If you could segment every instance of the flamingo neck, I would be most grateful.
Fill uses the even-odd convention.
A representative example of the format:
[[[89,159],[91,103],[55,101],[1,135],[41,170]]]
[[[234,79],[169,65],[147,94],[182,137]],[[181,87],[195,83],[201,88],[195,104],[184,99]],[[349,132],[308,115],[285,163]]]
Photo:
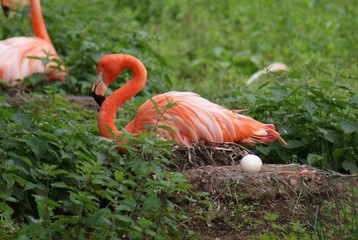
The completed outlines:
[[[31,18],[33,30],[35,34],[35,36],[44,40],[53,45],[46,28],[43,16],[41,7],[40,0],[31,0]]]
[[[147,72],[143,64],[137,59],[129,55],[121,54],[114,54],[112,55],[106,56],[106,60],[110,63],[110,73],[106,72],[106,67],[103,68],[103,80],[107,86],[119,75],[122,70],[127,69],[131,70],[133,74],[132,79],[127,82],[120,88],[116,90],[103,102],[98,115],[98,123],[99,131],[102,136],[110,138],[114,138],[122,142],[125,142],[117,138],[121,133],[116,127],[114,121],[118,109],[122,106],[124,102],[133,97],[142,90],[146,82]]]

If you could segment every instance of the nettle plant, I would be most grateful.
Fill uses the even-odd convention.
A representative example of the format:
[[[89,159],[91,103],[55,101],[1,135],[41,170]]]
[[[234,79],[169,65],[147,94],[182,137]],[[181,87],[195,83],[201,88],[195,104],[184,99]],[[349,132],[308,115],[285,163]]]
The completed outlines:
[[[68,103],[64,99],[50,93],[46,96],[33,96],[25,100],[27,104],[17,107],[8,105],[5,96],[1,96],[0,103],[0,172],[0,238],[70,239],[140,239],[147,238],[166,239],[170,237],[191,237],[195,234],[186,226],[187,216],[178,204],[192,202],[197,193],[193,192],[183,174],[175,170],[167,171],[172,164],[165,156],[170,153],[170,142],[162,141],[149,131],[134,139],[130,136],[122,135],[128,140],[126,155],[120,155],[117,151],[119,144],[110,139],[99,137],[95,119],[95,112],[85,111]]]
[[[357,121],[358,111],[358,95],[353,87],[326,80],[321,81],[316,85],[300,79],[300,74],[296,72],[280,76],[276,74],[268,81],[254,88],[243,87],[231,94],[238,97],[227,97],[226,102],[230,104],[235,104],[234,109],[239,104],[243,107],[249,109],[248,114],[263,122],[274,123],[282,136],[289,144],[285,147],[278,143],[257,146],[254,150],[265,157],[267,163],[285,163],[296,162],[345,173],[358,173],[358,125]]]

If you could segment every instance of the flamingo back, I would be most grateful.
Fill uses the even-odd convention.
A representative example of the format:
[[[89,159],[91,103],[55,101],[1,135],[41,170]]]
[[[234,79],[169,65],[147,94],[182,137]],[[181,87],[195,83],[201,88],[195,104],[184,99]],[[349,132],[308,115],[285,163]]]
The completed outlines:
[[[53,46],[46,41],[35,37],[16,37],[1,41],[0,42],[0,79],[1,79],[11,85],[16,85],[18,79],[22,80],[24,78],[30,76],[35,73],[46,73],[47,77],[47,80],[64,80],[65,76],[65,70],[63,66],[61,66],[61,71],[58,71],[52,68],[57,65],[57,63],[51,62],[44,67],[42,62],[40,60],[28,58],[30,56],[45,58],[49,57],[51,60],[55,59],[59,59]]]

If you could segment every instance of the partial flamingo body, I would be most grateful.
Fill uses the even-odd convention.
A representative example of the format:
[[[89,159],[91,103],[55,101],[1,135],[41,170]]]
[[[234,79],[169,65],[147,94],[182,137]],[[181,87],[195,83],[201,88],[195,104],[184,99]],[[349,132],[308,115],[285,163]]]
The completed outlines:
[[[265,124],[231,110],[226,109],[205,99],[194,93],[188,92],[179,92],[173,91],[154,96],[151,101],[148,100],[139,108],[136,117],[124,129],[129,133],[135,134],[145,132],[148,125],[152,126],[163,125],[170,127],[173,131],[169,131],[163,128],[158,128],[157,130],[160,136],[167,140],[174,140],[181,144],[189,145],[201,141],[208,143],[213,142],[236,142],[244,144],[252,144],[256,142],[272,142],[278,139],[282,142],[285,143],[272,124]],[[129,55],[121,54],[112,54],[103,57],[99,62],[97,69],[97,79],[93,85],[92,89],[94,98],[100,106],[97,120],[100,133],[103,137],[114,138],[112,132],[116,134],[119,139],[121,133],[115,126],[114,121],[117,111],[124,102],[137,94],[145,86],[147,74],[145,67],[139,60]],[[119,74],[124,69],[130,69],[133,73],[133,78],[121,87],[115,91],[105,100],[104,95],[106,90],[109,85]],[[154,101],[159,109],[164,111],[158,123],[159,116],[152,101]],[[165,106],[170,102],[176,105],[165,110]]]
[[[58,65],[54,63],[50,63],[45,67],[41,61],[37,59],[29,58],[29,56],[41,57],[46,58],[48,53],[52,58],[57,59],[55,56],[51,56],[56,52],[53,46],[46,41],[39,38],[19,37],[15,37],[0,42],[0,79],[1,79],[11,85],[14,85],[18,83],[17,79],[22,79],[36,73],[46,73],[48,80],[57,79],[64,79],[65,73],[49,67]]]
[[[36,37],[15,37],[0,41],[0,79],[1,79],[11,85],[15,85],[20,82],[24,78],[30,76],[35,73],[45,73],[47,77],[47,80],[59,80],[61,81],[65,79],[65,69],[62,65],[58,70],[58,63],[52,61],[55,60],[60,61],[56,51],[47,32],[44,21],[39,0],[31,0],[31,16],[33,29]],[[51,61],[44,66],[40,60],[36,59],[31,59],[28,57],[45,58],[49,58]]]
[[[259,77],[270,72],[284,71],[289,69],[288,68],[284,63],[276,62],[265,68],[258,71],[251,76],[246,82],[247,86],[248,85],[255,81],[259,79]]]

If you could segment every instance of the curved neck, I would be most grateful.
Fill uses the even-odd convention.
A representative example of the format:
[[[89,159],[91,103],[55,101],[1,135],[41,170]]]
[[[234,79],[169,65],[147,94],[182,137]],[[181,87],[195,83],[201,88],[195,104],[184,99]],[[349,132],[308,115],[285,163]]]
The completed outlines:
[[[44,40],[52,44],[53,45],[51,40],[48,34],[43,17],[42,12],[40,1],[41,0],[31,0],[31,17],[32,25],[35,36]]]
[[[147,71],[141,61],[129,55],[121,54],[114,54],[112,55],[108,55],[101,59],[97,71],[103,78],[104,83],[108,86],[119,75],[122,70],[127,69],[131,70],[133,74],[132,78],[120,88],[113,92],[102,104],[98,114],[98,125],[100,133],[102,136],[110,138],[117,138],[112,133],[118,134],[122,133],[116,128],[114,121],[117,112],[124,102],[131,98],[141,91],[145,85],[147,76]],[[102,61],[105,64],[100,65]],[[109,127],[111,131],[107,131]]]

